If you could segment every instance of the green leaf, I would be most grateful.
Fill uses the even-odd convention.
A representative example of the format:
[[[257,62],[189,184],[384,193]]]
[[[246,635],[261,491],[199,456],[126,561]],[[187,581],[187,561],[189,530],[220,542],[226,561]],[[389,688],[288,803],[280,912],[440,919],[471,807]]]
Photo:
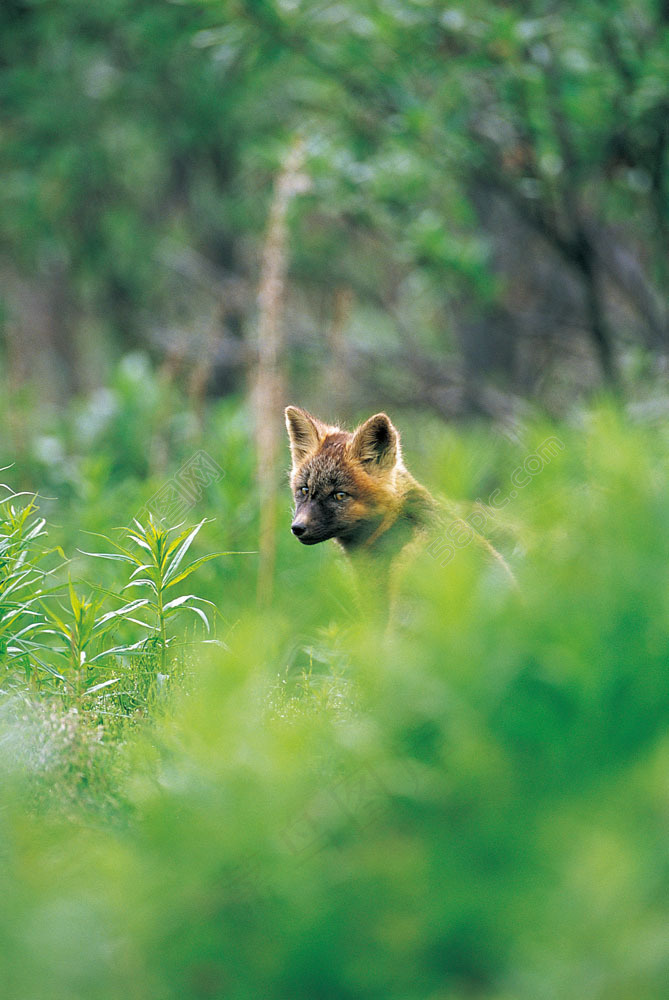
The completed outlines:
[[[68,683],[67,678],[48,663],[40,659],[33,654],[33,658],[38,665],[47,672],[51,675],[64,682]]]
[[[43,517],[36,522],[30,530],[24,537],[26,542],[27,541],[31,540],[41,535],[47,533],[42,530],[46,526],[46,521]]]
[[[212,602],[207,601],[203,598],[199,598],[195,595],[190,594],[188,595],[184,595],[174,599],[163,606],[163,610],[166,611],[179,607],[188,602],[193,600],[211,604],[213,606]]]
[[[124,555],[120,553],[107,553],[89,552],[81,549],[77,549],[78,552],[87,556],[109,560],[129,562],[136,565],[137,561],[134,557]]]
[[[138,655],[146,651],[146,639],[143,639],[134,644],[112,647],[97,654],[89,660],[90,665],[105,657],[113,655],[124,656],[122,655],[136,654]]]
[[[72,584],[71,579],[68,582],[70,601],[72,610],[76,618],[77,615],[83,606],[81,601],[75,591]]]
[[[158,591],[156,585],[153,580],[146,578],[142,579],[136,580],[131,581],[125,585],[121,590],[123,591],[132,587],[143,586],[149,586],[157,595]]]
[[[166,556],[169,556],[181,543],[188,535],[192,528],[188,527],[172,540],[166,551]]]
[[[195,527],[191,530],[186,538],[175,553],[166,571],[164,578],[165,583],[175,576],[176,572],[191,544],[203,525],[206,523],[207,519],[205,518]]]
[[[195,606],[189,605],[184,605],[183,610],[192,612],[198,615],[203,621],[208,632],[210,631],[210,627],[208,619],[204,612],[199,608]]]
[[[154,570],[155,566],[152,564],[142,564],[136,568],[131,574],[130,578],[132,581],[137,574],[146,570]]]
[[[104,631],[103,626],[110,627],[115,619],[126,616],[139,608],[148,605],[148,599],[140,599],[129,603],[120,608],[105,614],[96,622],[93,630],[93,634],[97,635]]]
[[[84,694],[91,694],[110,686],[118,682],[120,678],[115,678],[94,685],[86,690]]]
[[[175,577],[171,579],[165,586],[165,590],[185,580],[188,576],[210,560],[231,553],[220,552],[210,554],[197,559]]]
[[[40,603],[44,609],[45,613],[49,619],[59,627],[61,635],[67,637],[68,640],[71,639],[71,631],[70,629],[57,614],[42,601]]]
[[[201,617],[205,624],[208,632],[210,629],[209,622],[206,616],[202,610],[190,604],[190,602],[195,601],[202,603],[206,603],[214,607],[213,603],[191,594],[182,596],[171,601],[166,604],[163,609],[169,616],[179,610],[186,610],[193,611]]]
[[[91,535],[102,539],[109,544],[113,545],[121,554],[127,557],[127,559],[136,565],[140,565],[141,561],[137,556],[114,540],[100,533],[94,532],[87,532]],[[84,553],[94,556],[99,556],[103,558],[113,558],[115,554],[111,553]]]

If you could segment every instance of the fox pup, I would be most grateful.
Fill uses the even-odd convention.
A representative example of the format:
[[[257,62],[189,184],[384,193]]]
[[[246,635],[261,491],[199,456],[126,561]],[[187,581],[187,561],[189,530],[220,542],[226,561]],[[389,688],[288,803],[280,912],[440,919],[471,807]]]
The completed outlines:
[[[372,557],[384,557],[391,560],[431,522],[436,511],[436,503],[426,489],[415,480],[403,464],[399,433],[385,413],[373,415],[352,433],[321,422],[301,408],[288,406],[285,413],[292,458],[291,485],[295,502],[295,512],[291,531],[306,546],[334,538],[347,554],[365,553]]]

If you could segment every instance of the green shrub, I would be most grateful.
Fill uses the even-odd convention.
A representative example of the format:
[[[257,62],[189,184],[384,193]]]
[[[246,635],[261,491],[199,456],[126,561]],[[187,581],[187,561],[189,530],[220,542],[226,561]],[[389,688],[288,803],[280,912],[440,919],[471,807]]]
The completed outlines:
[[[188,684],[176,685],[144,725],[103,749],[91,788],[105,804],[105,825],[92,821],[79,763],[71,776],[49,764],[63,798],[22,803],[34,760],[50,759],[47,751],[4,765],[1,975],[16,996],[114,998],[125,995],[240,1000],[262,997],[529,1000],[578,996],[616,1000],[657,1000],[667,980],[667,725],[666,640],[669,623],[669,478],[664,427],[631,427],[612,409],[600,408],[578,426],[528,428],[523,442],[478,450],[480,435],[449,437],[429,477],[435,488],[471,501],[510,498],[496,515],[519,583],[518,591],[476,542],[458,544],[449,560],[434,557],[430,538],[406,573],[392,631],[358,620],[353,586],[335,550],[281,550],[277,599],[271,613],[242,612],[224,647],[202,647]],[[531,476],[527,461],[552,435],[562,443]],[[5,711],[4,733],[17,735]]]

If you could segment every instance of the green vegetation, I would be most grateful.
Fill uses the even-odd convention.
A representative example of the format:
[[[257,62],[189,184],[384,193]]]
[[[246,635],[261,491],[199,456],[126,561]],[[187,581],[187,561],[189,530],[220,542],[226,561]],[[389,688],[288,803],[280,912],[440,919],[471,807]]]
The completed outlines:
[[[0,995],[21,1000],[662,1000],[669,981],[669,461],[669,0],[453,0],[2,0],[0,25]],[[374,572],[365,583],[330,542],[305,549],[291,535],[283,407],[290,403],[347,426],[384,409],[399,429],[409,470],[443,502],[444,519],[403,568],[390,625],[381,620]]]
[[[244,459],[250,446],[243,412],[227,402],[210,410],[202,436],[225,475],[208,486],[188,518],[202,530],[125,529],[138,553],[116,531],[160,484],[119,474],[91,504],[95,482],[79,476],[81,468],[113,467],[116,414],[85,449],[61,439],[58,462],[39,466],[41,483],[69,468],[75,488],[65,500],[36,500],[48,513],[46,529],[30,498],[13,498],[3,506],[3,644],[0,971],[7,996],[24,998],[217,997],[485,998],[491,1000],[574,996],[657,1000],[667,977],[667,787],[669,700],[667,680],[669,489],[665,425],[631,425],[615,408],[601,405],[571,425],[530,424],[515,442],[479,429],[454,432],[425,422],[404,427],[410,465],[421,479],[468,510],[488,504],[487,531],[511,559],[520,589],[464,534],[434,537],[407,570],[393,631],[359,619],[353,583],[333,546],[301,549],[289,535],[287,496],[279,541],[277,596],[270,610],[254,610],[256,556],[224,554],[251,547],[259,514]],[[182,584],[215,605],[209,634],[199,616],[163,621]],[[65,647],[57,660],[48,660],[42,617],[54,619],[52,643]],[[13,482],[36,472],[33,460],[4,471]],[[90,530],[118,539],[117,545],[90,546]],[[41,667],[56,662],[69,685]],[[97,548],[121,560],[76,554]],[[129,604],[127,584],[133,574],[138,598]]]
[[[245,338],[254,331],[258,265],[275,176],[296,136],[305,143],[304,175],[292,214],[289,360],[306,406],[322,401],[324,365],[343,365],[352,385],[335,387],[335,406],[346,408],[370,388],[398,406],[419,396],[444,417],[475,411],[498,419],[515,406],[515,396],[538,396],[555,412],[563,412],[575,394],[624,377],[630,346],[661,354],[669,341],[666,295],[669,242],[668,116],[669,14],[663,0],[572,0],[564,5],[544,0],[476,0],[448,5],[432,0],[152,0],[62,1],[5,0],[0,11],[0,87],[2,91],[0,233],[5,250],[0,269],[0,329],[13,382],[38,374],[56,399],[105,380],[120,352],[143,346],[189,370],[193,387],[242,388],[246,365]]]
[[[126,535],[141,551],[141,558],[114,541],[114,552],[83,554],[126,563],[132,568],[129,582],[116,594],[102,591],[118,603],[124,590],[138,586],[150,594],[107,611],[103,597],[81,598],[69,580],[66,609],[59,600],[61,587],[44,588],[44,581],[50,574],[37,571],[36,565],[49,553],[42,551],[30,558],[33,541],[46,534],[44,518],[30,520],[36,508],[34,497],[23,507],[17,506],[18,495],[12,494],[0,505],[0,543],[3,558],[0,582],[0,619],[3,635],[2,651],[10,668],[17,663],[39,691],[44,691],[46,678],[50,692],[80,704],[83,697],[96,694],[119,682],[120,678],[104,679],[108,663],[131,655],[146,659],[152,652],[161,671],[156,677],[166,679],[167,649],[173,637],[167,635],[168,623],[186,609],[199,616],[209,633],[209,620],[199,604],[214,604],[192,594],[176,596],[166,593],[219,553],[209,554],[184,565],[184,558],[204,522],[173,535],[176,530],[157,526],[150,518],[145,528],[138,520]],[[131,644],[109,645],[109,633],[120,625],[138,625],[143,637]],[[149,615],[153,623],[133,617],[139,612]]]

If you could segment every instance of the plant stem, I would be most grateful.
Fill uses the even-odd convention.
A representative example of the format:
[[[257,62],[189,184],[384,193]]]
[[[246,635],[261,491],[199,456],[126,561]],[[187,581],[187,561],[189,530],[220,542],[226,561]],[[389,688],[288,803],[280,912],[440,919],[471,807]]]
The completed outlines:
[[[161,643],[161,673],[166,673],[166,637],[165,618],[163,608],[163,580],[159,579],[157,588],[158,610],[160,627]]]

